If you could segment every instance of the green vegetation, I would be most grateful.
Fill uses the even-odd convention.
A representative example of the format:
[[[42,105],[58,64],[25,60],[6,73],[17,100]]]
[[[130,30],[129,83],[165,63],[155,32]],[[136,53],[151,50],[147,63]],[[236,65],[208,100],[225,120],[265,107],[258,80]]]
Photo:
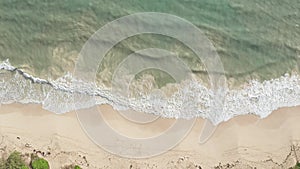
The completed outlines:
[[[36,158],[38,159],[33,160],[31,163],[32,168],[35,169],[49,169],[49,165],[47,161],[46,160],[41,158]]]
[[[10,155],[6,161],[1,161],[0,164],[0,169],[29,169],[29,167],[27,166],[22,158],[20,153],[15,151],[14,152],[10,154]]]
[[[5,169],[5,161],[2,159],[0,159],[0,169]]]
[[[80,166],[76,165],[68,165],[66,166],[65,166],[61,169],[82,169]]]
[[[1,158],[0,159],[0,169],[50,169],[50,167],[48,161],[44,159],[39,157],[35,154],[28,155],[23,155],[19,152],[15,151],[13,152],[12,152],[6,160]],[[70,165],[62,168],[66,169],[82,169],[80,166],[76,165]],[[30,159],[30,164],[26,164],[24,160],[24,157],[29,157]]]
[[[82,168],[77,165],[75,165],[74,169],[80,169]]]
[[[292,167],[288,169],[299,169],[300,169],[300,163],[298,163],[292,168]]]

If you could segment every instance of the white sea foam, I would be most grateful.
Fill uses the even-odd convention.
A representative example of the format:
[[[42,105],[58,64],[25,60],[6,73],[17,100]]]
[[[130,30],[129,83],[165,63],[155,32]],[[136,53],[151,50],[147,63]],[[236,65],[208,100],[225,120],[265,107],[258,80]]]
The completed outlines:
[[[264,118],[268,116],[272,111],[282,107],[287,107],[300,105],[300,75],[286,75],[276,79],[262,82],[262,83],[255,80],[250,81],[248,85],[239,90],[229,90],[226,95],[223,111],[215,112],[209,112],[209,107],[212,101],[213,92],[195,80],[186,81],[178,85],[178,91],[169,97],[166,97],[156,92],[137,98],[127,98],[114,94],[109,88],[97,87],[95,84],[87,83],[74,79],[70,73],[54,81],[37,78],[22,71],[13,66],[6,60],[0,64],[0,70],[3,70],[0,74],[0,104],[8,104],[13,102],[26,103],[35,103],[42,104],[44,109],[60,114],[77,109],[87,108],[97,104],[109,104],[118,110],[132,109],[137,111],[149,113],[169,118],[183,118],[187,119],[197,117],[201,117],[211,120],[214,124],[218,124],[223,121],[226,121],[235,116],[246,114],[254,114]]]

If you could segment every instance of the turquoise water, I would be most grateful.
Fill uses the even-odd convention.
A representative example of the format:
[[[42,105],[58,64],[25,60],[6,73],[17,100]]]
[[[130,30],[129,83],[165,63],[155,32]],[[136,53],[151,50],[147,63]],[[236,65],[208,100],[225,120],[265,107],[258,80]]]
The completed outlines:
[[[191,81],[179,89],[179,93],[170,96],[171,100],[165,100],[152,105],[145,110],[145,103],[152,103],[152,97],[146,101],[142,99],[129,102],[127,98],[123,99],[99,87],[97,104],[109,104],[118,110],[126,106],[133,110],[156,114],[161,113],[161,107],[165,107],[166,113],[159,115],[170,118],[177,117],[183,118],[202,117],[211,120],[216,124],[242,114],[254,114],[265,118],[274,110],[281,107],[300,105],[300,76],[281,76],[286,73],[293,71],[299,72],[300,54],[300,5],[299,0],[291,0],[287,1],[275,0],[267,2],[255,0],[251,1],[224,0],[174,1],[102,1],[90,0],[84,1],[74,0],[56,1],[20,0],[0,1],[0,60],[9,59],[12,65],[4,61],[2,65],[4,70],[13,71],[18,67],[32,75],[28,76],[18,69],[21,73],[9,72],[11,79],[5,78],[0,84],[0,103],[4,104],[13,101],[23,103],[41,103],[46,110],[58,113],[63,113],[73,110],[72,97],[73,88],[67,82],[74,80],[68,75],[58,81],[52,80],[73,70],[77,56],[82,47],[92,34],[107,23],[123,16],[139,12],[160,12],[172,14],[183,18],[191,22],[202,30],[216,48],[222,60],[227,78],[230,85],[240,84],[253,79],[263,80],[281,77],[277,79],[261,83],[253,81],[250,85],[237,89],[230,89],[227,94],[223,114],[210,114],[208,109],[212,92],[200,82]],[[147,48],[162,48],[174,52],[192,69],[193,73],[204,79],[208,76],[201,62],[190,49],[180,42],[172,38],[159,35],[148,34],[130,37],[117,44],[107,54],[99,68],[98,79],[108,85],[111,80],[113,72],[124,59],[133,52]],[[135,76],[143,81],[143,73],[155,75],[156,87],[160,88],[175,80],[165,73],[153,70],[146,70]],[[85,93],[89,96],[93,95],[95,90],[80,82],[77,87],[77,93]],[[83,108],[89,107],[92,102],[80,100],[79,105]],[[172,85],[168,90],[172,94],[173,90]],[[135,87],[139,87],[143,86],[138,83]]]
[[[293,70],[298,71],[299,67],[300,45],[300,2],[296,0],[282,1],[283,0],[261,1],[257,0],[249,1],[244,0],[240,1],[235,0],[231,1],[217,0],[206,1],[202,0],[196,1],[163,1],[159,0],[148,1],[128,0],[122,1],[110,0],[104,1],[88,0],[84,1],[76,0],[50,1],[28,0],[0,0],[0,61],[9,58],[11,63],[16,66],[22,67],[26,70],[40,77],[58,77],[73,69],[77,54],[87,39],[103,25],[120,17],[138,12],[163,12],[179,16],[191,22],[204,31],[217,49],[223,63],[227,77],[243,82],[252,78],[257,78],[262,80],[274,78]],[[152,41],[164,39],[157,44],[164,47],[163,43],[168,43],[165,48],[174,50],[176,46],[181,48],[177,52],[185,59],[195,73],[206,75],[200,66],[196,66],[200,61],[192,57],[193,54],[184,55],[181,51],[189,50],[175,42],[166,38],[157,38],[154,34],[152,37],[134,38],[129,39],[110,51],[107,59],[100,71],[109,65],[116,64],[134,49],[141,49],[151,45]]]

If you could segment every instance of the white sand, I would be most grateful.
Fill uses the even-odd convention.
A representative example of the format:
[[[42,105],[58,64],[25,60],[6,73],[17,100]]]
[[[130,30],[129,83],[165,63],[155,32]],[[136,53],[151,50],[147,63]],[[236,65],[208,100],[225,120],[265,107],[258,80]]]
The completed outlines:
[[[78,164],[84,168],[131,168],[171,168],[198,168],[195,166],[200,166],[203,168],[212,168],[220,164],[224,169],[228,163],[236,168],[249,168],[254,167],[266,169],[269,168],[287,168],[293,165],[296,161],[294,152],[291,152],[291,144],[298,148],[300,137],[300,107],[288,108],[284,108],[274,112],[268,118],[260,120],[256,116],[249,115],[237,117],[218,126],[213,136],[204,144],[198,144],[200,133],[204,120],[198,119],[190,134],[177,146],[173,149],[161,155],[146,159],[128,159],[119,157],[111,154],[103,150],[94,144],[86,135],[81,128],[74,112],[68,113],[64,115],[56,115],[44,110],[38,105],[32,105],[11,104],[0,106],[0,134],[2,138],[0,141],[0,154],[7,155],[7,153],[13,150],[18,150],[24,153],[33,151],[50,152],[50,155],[45,155],[45,158],[50,161],[51,168],[57,169],[66,164]],[[170,126],[174,120],[166,119],[160,119],[148,125],[132,125],[109,106],[105,105],[99,108],[105,112],[104,116],[116,130],[132,137],[148,137],[158,134]],[[29,147],[24,145],[27,143],[31,146]]]

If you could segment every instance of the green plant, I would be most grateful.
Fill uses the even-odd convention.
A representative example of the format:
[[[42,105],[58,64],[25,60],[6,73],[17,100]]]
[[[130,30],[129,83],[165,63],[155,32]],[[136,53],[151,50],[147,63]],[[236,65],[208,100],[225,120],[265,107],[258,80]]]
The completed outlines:
[[[13,153],[12,152],[6,161],[5,164],[5,169],[29,169],[28,165],[27,167],[26,165],[22,158],[21,159],[21,154],[19,152],[15,151]]]
[[[0,159],[0,169],[5,169],[5,161],[2,159]]]
[[[81,167],[77,165],[72,164],[70,165],[68,165],[61,168],[63,169],[83,169]]]
[[[77,165],[75,165],[74,169],[80,169],[82,168]]]
[[[46,159],[40,158],[38,158],[34,160],[31,162],[31,167],[34,169],[49,169],[49,166],[48,161],[44,160]]]
[[[288,169],[299,169],[300,169],[300,163],[298,163],[292,168],[292,167]]]
[[[29,167],[24,165],[25,166],[21,166],[21,169],[31,169]]]

